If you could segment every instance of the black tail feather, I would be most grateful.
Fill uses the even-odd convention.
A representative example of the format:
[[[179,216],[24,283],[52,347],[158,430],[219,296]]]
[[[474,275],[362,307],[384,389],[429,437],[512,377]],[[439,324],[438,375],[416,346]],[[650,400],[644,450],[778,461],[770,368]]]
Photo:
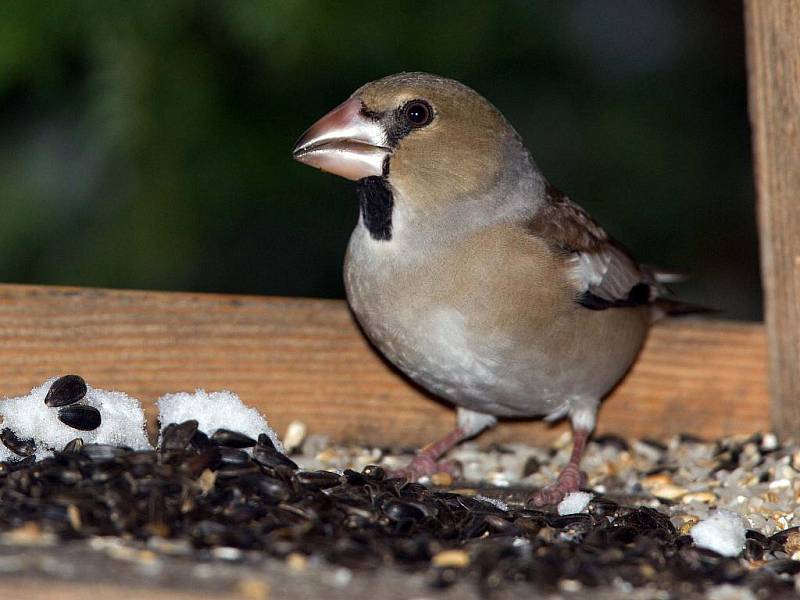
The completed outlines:
[[[663,298],[659,298],[654,301],[655,308],[664,316],[677,317],[695,314],[719,314],[723,312],[722,310],[701,305]]]

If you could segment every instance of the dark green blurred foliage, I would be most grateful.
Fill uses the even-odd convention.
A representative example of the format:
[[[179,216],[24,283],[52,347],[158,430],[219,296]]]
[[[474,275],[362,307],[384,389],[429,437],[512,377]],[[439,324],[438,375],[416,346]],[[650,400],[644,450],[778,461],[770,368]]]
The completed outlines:
[[[460,79],[490,98],[519,129],[549,179],[586,207],[643,261],[687,268],[696,277],[678,289],[684,298],[717,306],[733,317],[759,317],[760,306],[740,3],[670,0],[449,2],[219,1],[160,0],[135,2],[5,0],[0,7],[0,207],[0,277],[3,281],[341,297],[341,260],[357,213],[351,183],[291,162],[289,148],[304,129],[366,81],[400,70],[427,70]]]

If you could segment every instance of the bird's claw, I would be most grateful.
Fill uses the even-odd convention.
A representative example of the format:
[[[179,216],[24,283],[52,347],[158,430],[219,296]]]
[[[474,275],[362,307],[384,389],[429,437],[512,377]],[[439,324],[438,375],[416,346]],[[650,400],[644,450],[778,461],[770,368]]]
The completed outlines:
[[[455,478],[459,476],[461,472],[460,464],[456,461],[437,461],[423,454],[419,454],[404,468],[390,470],[387,474],[391,477],[404,478],[412,482],[416,482],[425,477],[429,477],[441,473],[445,473]]]
[[[533,493],[528,499],[527,503],[539,508],[549,505],[555,505],[562,501],[567,494],[578,491],[587,484],[587,478],[585,473],[581,471],[576,467],[571,465],[563,470],[555,483],[547,486]]]

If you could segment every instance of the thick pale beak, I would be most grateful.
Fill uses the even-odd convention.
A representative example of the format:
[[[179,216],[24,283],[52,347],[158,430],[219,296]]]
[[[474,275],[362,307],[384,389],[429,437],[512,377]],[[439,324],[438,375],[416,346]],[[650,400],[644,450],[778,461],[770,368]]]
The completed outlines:
[[[300,162],[352,180],[358,180],[365,177],[382,175],[384,161],[390,152],[387,145],[385,132],[379,123],[364,116],[360,99],[351,98],[327,114],[306,131],[297,142],[293,150],[293,157]]]

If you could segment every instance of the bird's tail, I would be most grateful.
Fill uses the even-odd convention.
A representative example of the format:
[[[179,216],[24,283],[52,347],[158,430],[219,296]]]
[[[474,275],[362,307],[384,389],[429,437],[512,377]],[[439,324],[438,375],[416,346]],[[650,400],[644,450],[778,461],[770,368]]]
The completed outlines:
[[[665,317],[678,317],[695,314],[717,314],[722,312],[721,310],[697,304],[684,302],[666,298],[657,298],[653,303],[653,321],[659,320]]]
[[[678,283],[683,282],[690,278],[690,276],[687,272],[677,269],[672,269],[654,266],[655,265],[642,265],[642,270],[650,275],[655,282],[665,285],[673,283]]]

